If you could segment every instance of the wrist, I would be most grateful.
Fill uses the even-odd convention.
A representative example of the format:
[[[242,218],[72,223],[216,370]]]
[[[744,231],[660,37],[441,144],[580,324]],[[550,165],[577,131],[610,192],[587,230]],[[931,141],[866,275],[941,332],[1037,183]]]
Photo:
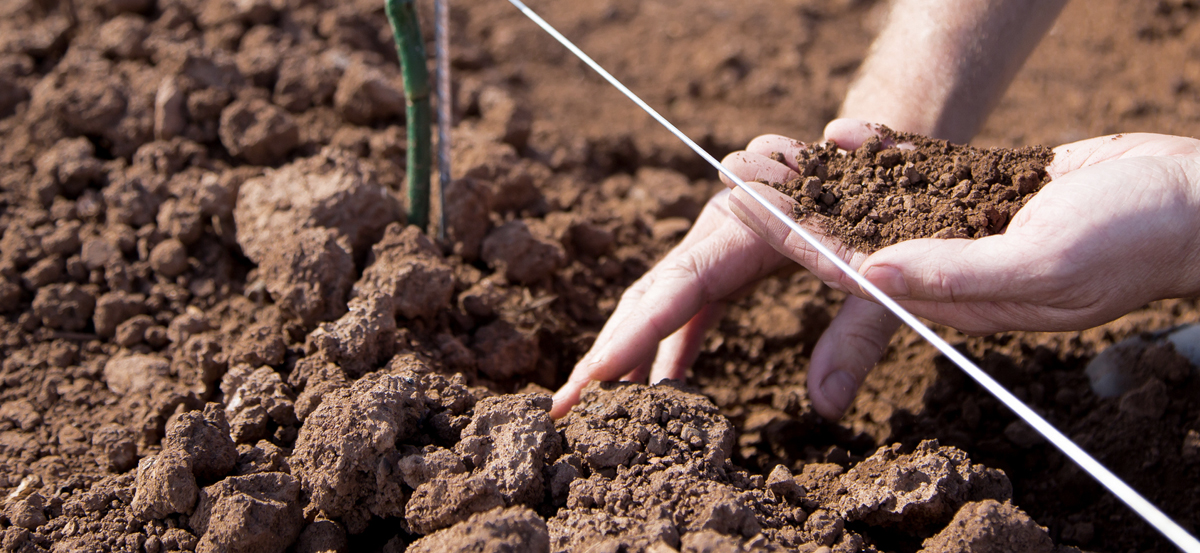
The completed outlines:
[[[840,110],[840,116],[882,123],[899,130],[923,134],[956,142],[966,142],[976,133],[1025,59],[1047,31],[1064,4],[1065,0],[896,0]]]

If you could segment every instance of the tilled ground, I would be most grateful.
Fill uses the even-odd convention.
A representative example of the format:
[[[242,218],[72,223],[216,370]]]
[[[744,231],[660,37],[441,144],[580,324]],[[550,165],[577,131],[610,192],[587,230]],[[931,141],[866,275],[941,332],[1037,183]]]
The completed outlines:
[[[682,235],[719,184],[693,158],[501,2],[455,6],[456,121],[454,186],[448,193],[449,241],[440,244],[401,222],[404,140],[402,87],[381,6],[378,2],[144,0],[17,1],[0,6],[0,433],[1,544],[5,551],[277,551],[626,550],[973,551],[1166,550],[1157,535],[911,334],[903,331],[843,422],[827,423],[812,412],[803,385],[808,353],[843,297],[802,272],[777,275],[731,307],[693,370],[694,386],[595,385],[572,414],[552,422],[547,397],[590,343],[621,293]],[[762,131],[817,138],[862,57],[881,8],[873,2],[612,2],[534,5],[714,151],[730,151]],[[1117,359],[1140,379],[1124,396],[1102,399],[1091,393],[1082,369],[1103,348],[1123,338],[1197,319],[1194,301],[1160,303],[1097,330],[1053,335],[946,336],[1189,529],[1200,522],[1200,410],[1193,367],[1161,343],[1126,345]],[[1192,4],[1164,2],[1151,11],[1105,2],[1070,8],[982,134],[989,144],[1054,143],[1117,129],[1182,133],[1200,114],[1193,106],[1200,70],[1185,46],[1200,31]]]

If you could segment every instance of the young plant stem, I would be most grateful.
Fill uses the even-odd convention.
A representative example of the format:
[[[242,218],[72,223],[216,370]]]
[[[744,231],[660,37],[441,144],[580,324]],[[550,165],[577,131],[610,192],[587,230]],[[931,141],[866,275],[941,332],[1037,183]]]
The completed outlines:
[[[403,75],[406,100],[407,150],[407,173],[408,223],[428,231],[430,196],[431,160],[431,118],[429,80],[425,48],[416,14],[414,0],[386,0],[385,7],[394,35]]]

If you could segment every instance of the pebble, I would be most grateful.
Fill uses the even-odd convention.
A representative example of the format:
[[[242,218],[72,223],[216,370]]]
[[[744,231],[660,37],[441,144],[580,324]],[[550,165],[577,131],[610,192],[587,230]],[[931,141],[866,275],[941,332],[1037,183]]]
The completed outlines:
[[[168,239],[155,246],[151,252],[149,261],[153,269],[164,276],[171,278],[183,273],[188,267],[186,248],[178,239]]]

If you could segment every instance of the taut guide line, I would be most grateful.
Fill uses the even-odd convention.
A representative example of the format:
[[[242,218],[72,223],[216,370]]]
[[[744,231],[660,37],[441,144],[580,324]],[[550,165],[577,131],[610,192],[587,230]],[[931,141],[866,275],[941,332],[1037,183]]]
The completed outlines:
[[[447,230],[445,193],[451,182],[450,131],[453,99],[451,99],[449,45],[449,0],[435,0],[435,56],[436,96],[438,100],[438,115],[437,130],[438,139],[437,152],[439,178],[438,193],[438,205],[439,213],[438,238],[445,241]]]
[[[885,294],[822,244],[794,220],[772,204],[647,104],[558,31],[519,0],[507,0],[657,121],[720,172],[727,177],[855,282],[912,328],[1016,414],[1183,551],[1190,553],[1200,553],[1200,542],[1156,507],[1007,390],[891,298]]]

